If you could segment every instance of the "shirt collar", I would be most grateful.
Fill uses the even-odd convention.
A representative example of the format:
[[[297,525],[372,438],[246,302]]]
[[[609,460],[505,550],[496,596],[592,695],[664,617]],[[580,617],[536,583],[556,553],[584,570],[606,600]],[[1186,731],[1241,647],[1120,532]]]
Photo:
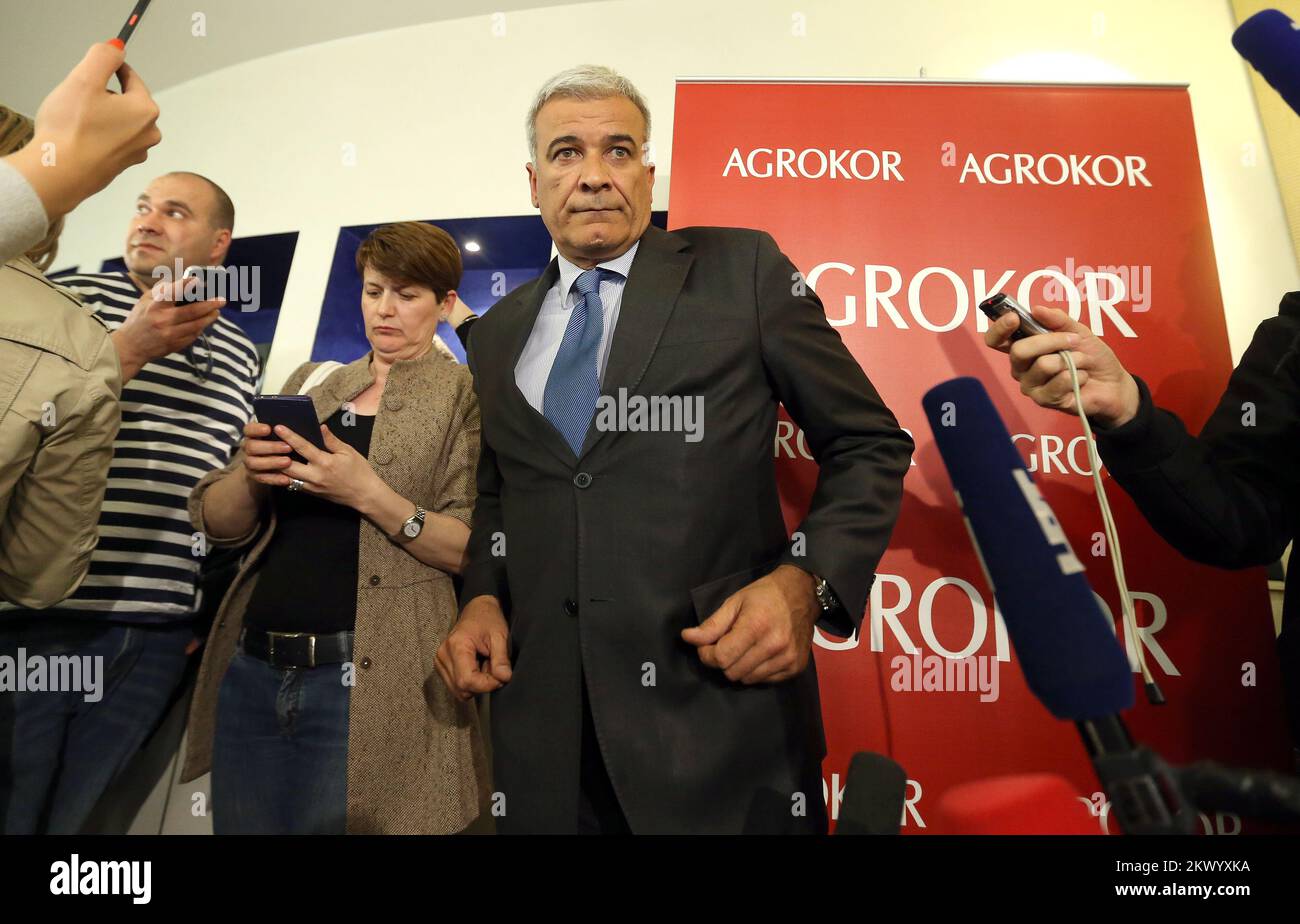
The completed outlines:
[[[585,270],[568,261],[563,255],[557,255],[560,277],[559,282],[560,286],[561,304],[566,304],[570,290],[576,280]],[[628,277],[632,263],[640,243],[639,239],[630,249],[620,256],[598,264],[596,268],[604,268],[617,273],[625,279]]]

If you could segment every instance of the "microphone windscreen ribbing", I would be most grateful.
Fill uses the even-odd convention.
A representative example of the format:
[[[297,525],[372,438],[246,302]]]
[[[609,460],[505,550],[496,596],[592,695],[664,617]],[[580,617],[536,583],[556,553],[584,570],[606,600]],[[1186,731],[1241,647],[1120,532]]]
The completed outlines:
[[[1134,683],[1130,666],[1060,526],[1025,467],[985,389],[977,379],[966,377],[942,383],[925,394],[923,404],[939,449],[993,590],[1030,691],[1058,718],[1069,720],[1093,719],[1116,713],[1133,705]]]
[[[902,767],[890,758],[871,752],[858,752],[851,759],[836,828],[835,835],[859,835],[898,834],[901,824],[907,777]]]
[[[1293,21],[1284,13],[1275,9],[1268,9],[1255,14],[1243,22],[1233,34],[1232,41],[1236,49],[1284,99],[1293,110],[1300,114],[1300,32]]]

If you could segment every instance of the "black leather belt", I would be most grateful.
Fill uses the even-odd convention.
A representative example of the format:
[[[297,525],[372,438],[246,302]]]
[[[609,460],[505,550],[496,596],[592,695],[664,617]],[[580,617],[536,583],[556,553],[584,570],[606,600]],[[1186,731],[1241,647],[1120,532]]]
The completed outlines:
[[[318,635],[303,633],[287,633],[245,629],[241,635],[241,645],[244,653],[280,669],[303,669],[325,664],[345,663],[352,661],[354,633],[350,631]]]

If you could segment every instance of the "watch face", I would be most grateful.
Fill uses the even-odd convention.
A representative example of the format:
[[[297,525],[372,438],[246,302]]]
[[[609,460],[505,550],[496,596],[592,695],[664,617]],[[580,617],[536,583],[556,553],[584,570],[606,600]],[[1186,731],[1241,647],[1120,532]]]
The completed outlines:
[[[403,531],[406,536],[413,538],[419,535],[421,531],[421,523],[417,520],[413,520],[406,523],[403,528]]]

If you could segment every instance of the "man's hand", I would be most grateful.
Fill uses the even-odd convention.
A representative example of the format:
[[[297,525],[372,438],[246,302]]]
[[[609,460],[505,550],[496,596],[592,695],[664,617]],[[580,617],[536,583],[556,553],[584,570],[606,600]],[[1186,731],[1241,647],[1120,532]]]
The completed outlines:
[[[722,670],[728,679],[747,684],[778,682],[797,676],[806,668],[811,654],[813,627],[821,612],[811,574],[791,565],[782,565],[772,572],[731,595],[712,615],[698,626],[683,630],[682,639],[697,647],[700,659],[705,665]]]
[[[508,652],[509,629],[497,597],[483,595],[473,598],[463,609],[457,622],[438,650],[435,661],[439,675],[457,698],[465,702],[475,695],[495,691],[510,681],[512,673]]]
[[[191,277],[174,283],[160,282],[149,292],[141,296],[123,323],[111,336],[118,353],[124,382],[134,377],[144,365],[187,347],[210,325],[216,321],[226,299],[216,299],[193,303],[176,303],[183,289],[198,285],[198,280]]]
[[[1010,354],[1012,376],[1020,385],[1021,392],[1043,407],[1077,415],[1070,372],[1059,352],[1069,350],[1077,368],[1085,415],[1092,421],[1106,428],[1118,427],[1135,417],[1139,406],[1139,393],[1135,380],[1124,368],[1111,349],[1085,326],[1075,321],[1064,311],[1039,306],[1032,309],[1033,317],[1052,333],[1030,336],[1012,343],[1011,336],[1020,325],[1019,317],[1013,312],[1008,312],[991,324],[985,335],[986,346]]]
[[[124,61],[126,52],[109,43],[99,43],[91,47],[85,57],[46,98],[37,112],[34,140],[7,160],[27,179],[40,198],[51,222],[75,208],[82,200],[104,188],[123,170],[146,159],[148,150],[162,139],[156,122],[160,112],[143,81]],[[115,72],[124,88],[120,95],[107,90],[106,85]]]

